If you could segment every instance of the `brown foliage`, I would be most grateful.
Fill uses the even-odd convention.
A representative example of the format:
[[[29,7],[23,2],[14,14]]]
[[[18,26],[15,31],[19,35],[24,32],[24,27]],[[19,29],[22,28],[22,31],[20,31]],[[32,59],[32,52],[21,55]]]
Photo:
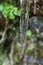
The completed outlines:
[[[43,16],[43,0],[35,0],[37,1],[36,4],[36,16]],[[34,1],[32,0],[33,1],[29,0],[31,1],[30,4],[30,17],[34,16]]]

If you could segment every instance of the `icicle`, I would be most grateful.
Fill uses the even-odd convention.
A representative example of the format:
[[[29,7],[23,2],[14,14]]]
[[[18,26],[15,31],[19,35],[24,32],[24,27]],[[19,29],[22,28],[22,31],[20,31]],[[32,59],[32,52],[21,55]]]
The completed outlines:
[[[37,15],[36,14],[36,0],[34,0],[34,15]],[[37,20],[37,17],[35,16],[34,17],[34,22],[38,21]]]
[[[34,0],[34,14],[36,14],[36,0]]]
[[[20,4],[22,4],[22,1],[24,0],[20,0]]]
[[[25,37],[25,14],[26,2],[27,1],[23,0],[21,6],[21,11],[20,22],[20,43],[22,43],[22,45]]]
[[[26,20],[27,18],[26,23],[26,30],[27,32],[28,28],[29,17],[30,5],[30,0],[27,0],[27,16]]]

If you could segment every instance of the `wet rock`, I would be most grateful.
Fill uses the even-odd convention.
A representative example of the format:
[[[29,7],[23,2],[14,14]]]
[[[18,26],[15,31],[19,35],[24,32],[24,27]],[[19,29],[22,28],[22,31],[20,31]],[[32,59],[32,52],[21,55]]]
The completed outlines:
[[[35,63],[43,65],[43,57],[39,57],[38,59],[37,57],[37,62]]]
[[[43,17],[39,17],[33,16],[35,17],[31,17],[29,20],[28,25],[30,29],[34,32],[35,32],[40,35],[40,39],[41,38],[43,38]],[[42,40],[43,40],[43,39],[42,39]]]

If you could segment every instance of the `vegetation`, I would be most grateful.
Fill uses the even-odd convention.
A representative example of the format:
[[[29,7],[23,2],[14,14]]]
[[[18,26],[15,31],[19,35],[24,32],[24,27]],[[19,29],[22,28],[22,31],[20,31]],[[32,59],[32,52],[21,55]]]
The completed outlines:
[[[20,9],[16,7],[5,2],[1,3],[3,4],[0,4],[0,13],[1,11],[3,15],[6,19],[8,17],[10,19],[15,19],[16,14],[18,16],[20,16]],[[7,8],[6,9],[6,7],[7,7]]]
[[[29,65],[40,65],[38,64],[43,65],[43,9],[42,11],[43,7],[43,2],[42,4],[43,1],[41,0],[33,1],[35,0],[30,0],[30,3],[29,0],[22,0],[24,1],[20,0],[21,1],[17,0],[0,0],[0,65],[26,65],[24,64]]]

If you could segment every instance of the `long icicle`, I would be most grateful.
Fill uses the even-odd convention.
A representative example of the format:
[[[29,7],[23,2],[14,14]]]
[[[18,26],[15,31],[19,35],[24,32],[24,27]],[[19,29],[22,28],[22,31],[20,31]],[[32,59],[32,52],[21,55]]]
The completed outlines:
[[[20,22],[20,43],[23,43],[25,36],[25,10],[26,6],[24,5],[26,5],[26,1],[24,0],[22,0],[22,4],[20,4],[21,6],[21,11]]]
[[[21,46],[20,59],[21,59],[23,55],[24,51],[25,43],[24,44],[25,37],[26,33],[25,35],[26,31],[25,33],[26,27],[25,26],[26,22],[25,24],[25,18],[26,6],[26,2],[27,1],[23,0],[22,1],[20,5],[21,6],[21,10],[20,23],[20,40]]]

